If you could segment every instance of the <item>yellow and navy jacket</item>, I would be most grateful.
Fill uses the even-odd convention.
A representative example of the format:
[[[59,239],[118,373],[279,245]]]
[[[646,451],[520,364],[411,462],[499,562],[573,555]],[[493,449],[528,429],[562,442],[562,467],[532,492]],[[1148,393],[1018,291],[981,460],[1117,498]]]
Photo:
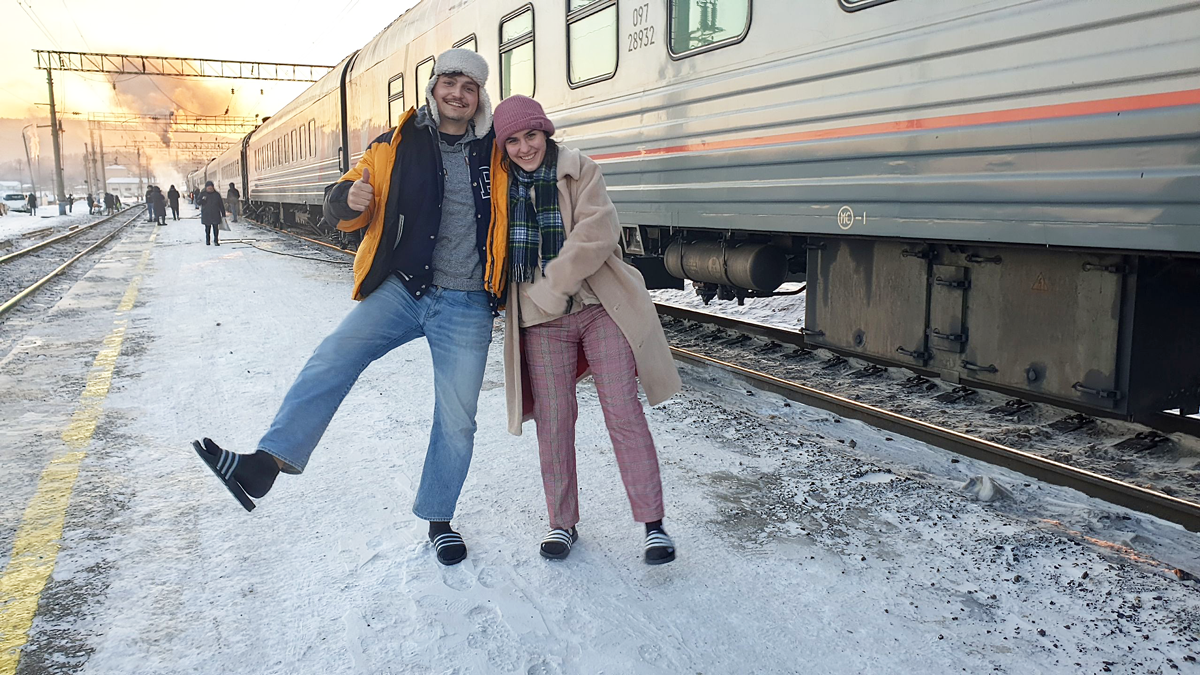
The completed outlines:
[[[395,273],[414,297],[421,293],[433,282],[432,255],[440,227],[444,185],[444,173],[437,129],[431,125],[417,123],[417,110],[409,109],[396,127],[372,141],[357,164],[326,192],[324,212],[327,221],[336,223],[339,230],[350,232],[365,229],[355,257],[353,298],[360,301],[381,285],[388,275]],[[487,253],[489,234],[493,221],[491,166],[497,164],[493,130],[483,137],[468,143],[467,154],[476,206],[476,246],[483,264],[485,285],[491,293],[493,307],[500,303],[502,290],[487,282],[503,275],[495,266],[504,261],[489,260]],[[371,205],[361,213],[348,207],[347,196],[351,185],[362,177],[364,169],[368,169],[374,193]]]

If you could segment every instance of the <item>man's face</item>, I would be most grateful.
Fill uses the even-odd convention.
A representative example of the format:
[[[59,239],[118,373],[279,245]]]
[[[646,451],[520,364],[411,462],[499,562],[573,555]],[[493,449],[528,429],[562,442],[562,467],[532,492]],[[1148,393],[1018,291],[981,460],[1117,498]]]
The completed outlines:
[[[205,188],[207,192],[215,192],[215,187],[210,185]]]
[[[479,89],[477,83],[468,76],[461,74],[456,75],[449,74],[439,76],[433,91],[433,96],[441,118],[454,121],[465,122],[474,118],[477,109],[479,98]]]

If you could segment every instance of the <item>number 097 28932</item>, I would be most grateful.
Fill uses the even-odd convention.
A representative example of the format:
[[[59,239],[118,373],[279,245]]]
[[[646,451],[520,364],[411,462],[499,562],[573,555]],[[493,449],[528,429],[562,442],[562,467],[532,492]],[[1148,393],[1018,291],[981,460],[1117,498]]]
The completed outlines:
[[[643,4],[634,8],[632,16],[632,24],[634,29],[628,36],[628,52],[632,52],[655,44],[655,27],[649,24],[650,4]]]

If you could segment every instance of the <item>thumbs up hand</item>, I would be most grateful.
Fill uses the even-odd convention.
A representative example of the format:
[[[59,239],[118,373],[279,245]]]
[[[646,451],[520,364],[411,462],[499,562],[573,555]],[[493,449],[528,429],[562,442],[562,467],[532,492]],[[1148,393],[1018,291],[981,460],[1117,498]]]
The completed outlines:
[[[361,212],[365,211],[371,204],[374,194],[374,189],[370,182],[370,178],[369,169],[364,169],[361,178],[353,183],[347,196],[347,204],[351,209]]]

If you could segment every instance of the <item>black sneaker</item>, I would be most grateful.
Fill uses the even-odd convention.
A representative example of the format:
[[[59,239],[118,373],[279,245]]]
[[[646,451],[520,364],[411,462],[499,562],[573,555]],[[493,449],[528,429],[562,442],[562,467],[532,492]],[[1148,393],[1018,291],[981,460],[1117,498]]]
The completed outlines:
[[[658,565],[670,562],[675,559],[675,548],[672,540],[663,528],[659,527],[648,531],[646,536],[644,554],[644,559],[647,564]]]
[[[552,529],[543,539],[540,545],[540,554],[544,557],[550,559],[564,559],[570,554],[573,544],[578,538],[577,527],[572,527],[569,531],[561,528]]]

